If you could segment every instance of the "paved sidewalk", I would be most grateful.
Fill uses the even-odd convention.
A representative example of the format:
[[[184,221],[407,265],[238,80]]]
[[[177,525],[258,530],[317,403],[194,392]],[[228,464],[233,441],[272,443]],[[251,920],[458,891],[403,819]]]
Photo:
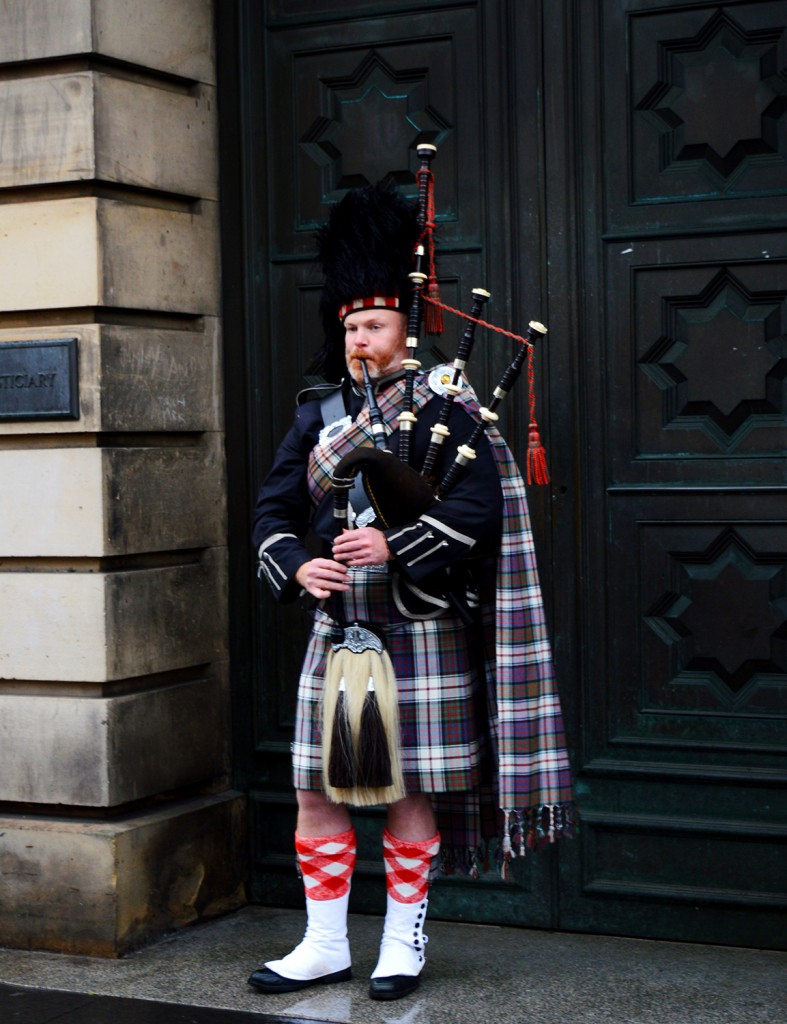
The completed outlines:
[[[245,978],[264,961],[285,954],[302,936],[303,916],[291,910],[249,907],[224,919],[190,928],[118,961],[0,949],[0,984],[173,1004],[170,1018],[160,1006],[140,1003],[130,1017],[124,1012],[102,1017],[78,1008],[62,1019],[65,1024],[121,1024],[126,1021],[162,1024],[221,1022],[221,1014],[182,1014],[184,1006],[255,1012],[261,1024],[267,1019],[344,1024],[521,1024],[532,1020],[544,1024],[779,1024],[787,1022],[787,953],[756,950],[438,922],[429,922],[428,965],[415,995],[394,1003],[371,1002],[367,997],[368,977],[374,965],[382,922],[377,918],[353,915],[350,922],[354,978],[345,984],[277,996],[263,996],[248,988]],[[15,1018],[15,1024],[36,1024],[45,1018]]]

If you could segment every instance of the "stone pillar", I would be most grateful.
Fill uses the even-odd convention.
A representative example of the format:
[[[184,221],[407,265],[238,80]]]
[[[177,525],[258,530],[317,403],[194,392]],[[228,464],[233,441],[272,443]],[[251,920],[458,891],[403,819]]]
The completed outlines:
[[[116,957],[170,929],[235,908],[244,901],[244,800],[229,788],[229,742],[225,484],[223,455],[216,103],[211,0],[8,0],[0,6],[0,585],[0,945]],[[40,414],[56,374],[30,358],[48,359],[48,347],[15,343],[75,338],[77,380],[59,381],[76,404],[70,419]]]

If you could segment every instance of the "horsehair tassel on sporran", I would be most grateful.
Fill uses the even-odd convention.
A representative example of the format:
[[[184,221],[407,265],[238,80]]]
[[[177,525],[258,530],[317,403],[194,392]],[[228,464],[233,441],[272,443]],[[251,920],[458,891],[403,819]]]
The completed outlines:
[[[360,622],[342,628],[328,655],[323,700],[323,788],[333,802],[362,806],[393,803],[406,795],[402,773],[397,691],[392,663],[381,638],[375,631]]]
[[[484,305],[490,299],[490,293],[483,288],[473,288],[473,302],[471,313],[459,343],[453,365],[452,380],[444,385],[445,393],[441,404],[437,421],[432,428],[431,437],[421,472],[424,477],[431,478],[437,458],[443,444],[450,435],[450,431],[447,425],[454,399],[462,391],[461,378],[471,354],[475,338],[475,334],[478,318]],[[427,311],[434,307],[427,305]]]
[[[536,340],[545,336],[548,330],[541,324],[535,321],[530,321],[527,335],[515,357],[504,373],[493,393],[493,397],[488,406],[480,409],[481,422],[476,425],[471,436],[466,443],[459,446],[454,461],[436,491],[436,497],[441,500],[453,487],[466,468],[477,456],[477,446],[481,436],[487,426],[493,425],[499,418],[496,411],[511,389],[519,376],[526,358],[529,356]]]
[[[431,174],[429,166],[436,153],[436,147],[430,143],[417,146],[417,152],[422,164],[418,174],[418,223],[421,233],[414,252],[414,269],[409,275],[412,286],[412,295],[408,319],[406,343],[407,355],[400,363],[405,370],[405,386],[402,411],[398,417],[400,434],[399,445],[399,458],[407,465],[410,461],[410,440],[417,418],[414,411],[414,388],[415,374],[422,364],[415,356],[419,341],[423,311],[423,290],[428,278],[423,269],[425,251],[424,241],[432,237],[428,213]]]

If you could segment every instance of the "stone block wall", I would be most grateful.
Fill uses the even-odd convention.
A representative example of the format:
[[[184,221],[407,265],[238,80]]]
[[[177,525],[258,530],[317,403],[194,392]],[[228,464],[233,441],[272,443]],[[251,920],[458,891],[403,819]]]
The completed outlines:
[[[116,956],[175,927],[237,907],[244,901],[244,800],[229,788],[229,698],[224,451],[222,422],[218,156],[211,0],[5,0],[0,15],[0,347],[22,341],[77,339],[78,418],[3,418],[3,394],[26,383],[21,375],[0,375],[0,945]]]

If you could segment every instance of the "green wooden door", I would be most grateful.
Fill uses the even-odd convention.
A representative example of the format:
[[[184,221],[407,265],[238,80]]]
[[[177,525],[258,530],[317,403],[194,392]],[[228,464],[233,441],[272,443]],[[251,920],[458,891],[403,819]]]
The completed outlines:
[[[549,142],[547,200],[553,213],[548,232],[553,366],[552,402],[560,380],[574,402],[552,434],[576,444],[576,501],[553,519],[558,550],[575,545],[579,642],[560,674],[573,695],[574,753],[584,825],[578,842],[561,850],[560,925],[572,929],[761,946],[785,944],[784,770],[787,681],[787,450],[786,335],[787,129],[783,86],[787,9],[785,2],[703,3],[602,0],[573,5],[567,26],[546,21],[545,50],[555,57],[546,87],[548,123],[569,126],[569,139]],[[567,190],[550,198],[550,171],[568,159]],[[567,295],[568,317],[553,302]],[[558,636],[570,619],[558,612]],[[565,580],[556,557],[552,578]]]
[[[518,864],[514,884],[449,880],[434,887],[433,911],[444,918],[759,945],[780,945],[785,896],[779,890],[785,826],[777,811],[783,768],[787,648],[785,417],[785,209],[787,153],[783,96],[785,7],[783,0],[730,4],[644,0],[421,2],[410,0],[242,0],[217,6],[222,84],[224,259],[237,780],[251,794],[252,900],[296,906],[303,900],[291,863],[294,804],[288,774],[295,686],[308,622],[296,609],[280,610],[251,579],[248,521],[254,492],[290,419],[305,365],[319,341],[316,311],[319,281],[311,262],[312,232],[345,188],[386,178],[412,189],[415,144],[435,141],[441,277],[448,302],[467,307],[471,287],[483,285],[494,294],[489,316],[514,330],[541,318],[551,330],[538,377],[553,484],[531,495],[538,550],[584,824],[578,840]],[[377,815],[357,814],[361,845],[352,908],[372,912],[384,907]],[[474,354],[471,376],[484,395],[510,353],[498,341],[484,341]],[[525,451],[524,390],[505,412],[504,431],[516,453]]]

